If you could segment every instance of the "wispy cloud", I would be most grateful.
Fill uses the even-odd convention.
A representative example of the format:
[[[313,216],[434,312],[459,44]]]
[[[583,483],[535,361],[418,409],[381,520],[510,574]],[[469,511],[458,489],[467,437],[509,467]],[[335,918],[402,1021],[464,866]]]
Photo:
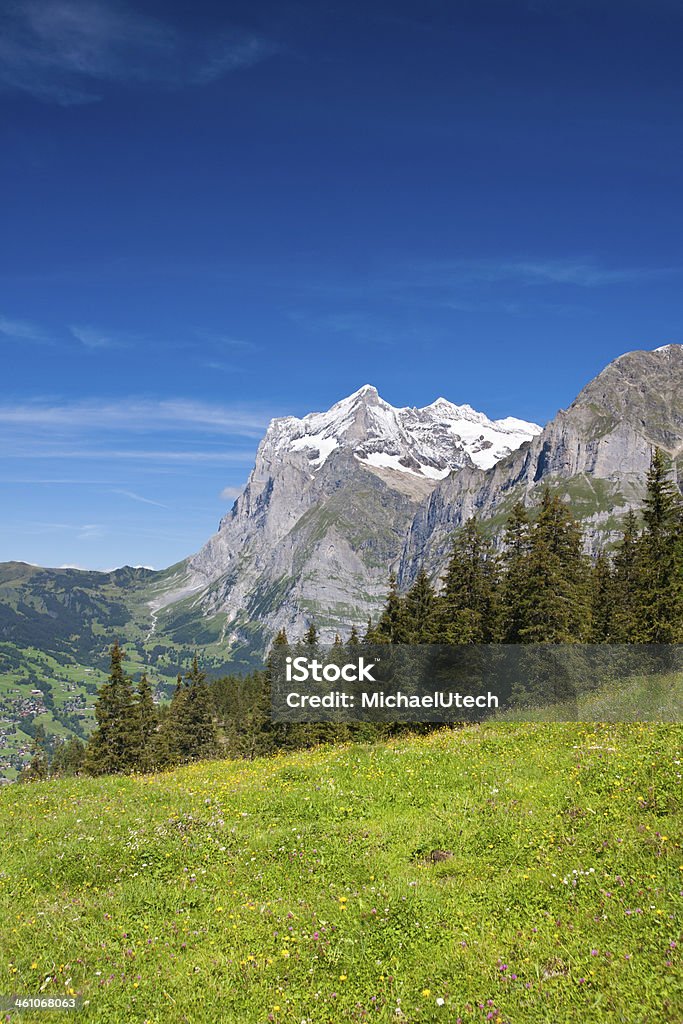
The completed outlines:
[[[217,405],[178,398],[156,401],[145,399],[123,399],[119,401],[99,401],[94,399],[60,404],[37,401],[19,404],[0,404],[0,424],[19,425],[50,430],[55,428],[72,429],[95,428],[102,431],[131,432],[174,431],[191,429],[221,435],[230,434],[260,438],[272,415],[261,410]]]
[[[77,540],[82,540],[97,539],[103,536],[106,531],[102,524],[94,523],[78,524],[55,521],[33,521],[25,525],[26,532],[33,532],[41,534],[48,532],[59,532],[74,533]]]
[[[81,448],[61,448],[36,441],[32,446],[20,445],[2,454],[5,459],[44,459],[51,462],[57,460],[98,460],[105,463],[114,460],[148,463],[155,465],[161,463],[194,464],[192,463],[243,466],[247,466],[253,464],[254,450],[215,451],[204,449],[171,450],[163,449],[154,450],[138,449],[110,449],[105,447]]]
[[[442,288],[448,286],[481,285],[509,283],[523,286],[542,285],[566,285],[588,288],[631,283],[669,277],[683,273],[683,267],[608,267],[591,260],[545,259],[465,259],[422,264],[413,268],[412,283],[416,288]]]
[[[202,368],[224,373],[240,373],[244,372],[244,367],[237,366],[233,363],[228,363],[216,360],[210,360],[206,361],[202,361],[201,364]]]
[[[233,500],[240,496],[244,490],[244,485],[240,486],[226,486],[220,493],[220,498],[227,501]]]
[[[0,340],[5,339],[21,342],[36,343],[46,343],[51,340],[48,334],[38,325],[29,321],[9,318],[0,314]]]
[[[219,351],[232,350],[256,350],[257,346],[252,342],[243,338],[230,334],[224,332],[208,330],[204,328],[195,327],[193,331],[194,336],[200,341]]]
[[[342,335],[361,344],[391,347],[400,342],[424,343],[428,333],[434,339],[440,329],[424,317],[424,310],[447,310],[467,314],[492,314],[510,317],[548,316],[561,317],[591,316],[593,309],[591,297],[601,289],[642,286],[683,276],[683,266],[629,266],[607,265],[589,256],[558,257],[513,255],[502,258],[460,258],[401,262],[343,281],[316,280],[315,275],[298,287],[298,304],[287,310],[288,317],[306,331],[327,336]]]
[[[80,541],[87,541],[99,539],[106,534],[106,529],[100,524],[84,524],[77,534],[76,539]]]
[[[127,347],[132,344],[134,339],[120,335],[116,335],[109,331],[104,331],[95,327],[83,325],[72,325],[68,328],[72,336],[86,348],[95,350],[99,349],[103,349]]]
[[[160,502],[142,496],[134,492],[122,489],[111,489],[111,493],[120,495],[128,498],[134,501],[165,509],[169,509],[169,506]]]
[[[197,70],[194,75],[193,81],[200,85],[208,84],[236,70],[253,65],[262,61],[275,53],[278,49],[272,42],[256,36],[247,36],[229,35],[218,44],[214,51]]]
[[[40,99],[64,105],[84,104],[100,100],[102,88],[111,83],[140,84],[165,87],[206,85],[235,71],[256,64],[277,51],[273,42],[253,33],[227,28],[216,36],[200,35],[177,31],[172,25],[144,15],[135,10],[100,0],[30,0],[6,6],[0,42],[0,82],[5,88],[26,92]]]
[[[308,331],[318,334],[327,334],[342,335],[360,344],[387,346],[393,346],[400,340],[417,340],[419,333],[417,328],[403,322],[398,324],[380,315],[356,310],[336,311],[328,313],[312,313],[302,310],[289,311],[289,318]]]

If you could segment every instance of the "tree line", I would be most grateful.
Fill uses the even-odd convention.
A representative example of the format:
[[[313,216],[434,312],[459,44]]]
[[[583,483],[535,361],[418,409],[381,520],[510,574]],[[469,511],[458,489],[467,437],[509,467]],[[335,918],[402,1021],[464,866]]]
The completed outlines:
[[[242,676],[227,676],[211,680],[200,670],[196,655],[188,675],[178,677],[174,693],[168,705],[157,705],[145,673],[136,685],[124,669],[124,651],[117,642],[111,649],[110,674],[100,689],[95,707],[96,727],[85,745],[75,737],[67,742],[55,743],[55,737],[46,737],[42,725],[37,728],[31,751],[31,760],[21,773],[20,781],[36,781],[55,776],[80,774],[93,775],[155,771],[206,759],[237,757],[249,758],[331,742],[342,742],[353,738],[368,740],[406,731],[405,726],[379,726],[363,723],[273,723],[270,712],[270,658],[264,669]],[[319,651],[318,629],[312,623],[295,650],[313,655]],[[345,646],[338,636],[335,642],[342,658],[361,642],[354,628]],[[283,629],[275,637],[274,646],[290,644]]]
[[[593,560],[586,554],[584,534],[568,504],[546,487],[535,515],[521,502],[514,505],[506,521],[500,551],[476,517],[470,518],[456,535],[439,591],[422,567],[408,592],[400,594],[395,575],[390,576],[386,604],[376,623],[369,621],[363,638],[353,626],[345,643],[338,635],[334,643],[342,660],[360,643],[433,644],[632,643],[666,644],[683,642],[683,503],[664,453],[655,448],[647,476],[646,491],[640,515],[630,510],[613,550],[602,549]],[[44,733],[37,729],[30,762],[21,777],[27,781],[55,774],[99,774],[158,770],[197,760],[219,757],[251,757],[328,742],[379,738],[416,729],[414,725],[362,723],[273,723],[270,714],[270,657],[263,669],[244,676],[229,676],[208,681],[195,656],[189,673],[178,679],[171,701],[165,706],[156,705],[146,674],[135,685],[123,668],[124,653],[117,642],[111,650],[110,676],[99,692],[95,708],[97,726],[85,745],[77,737],[56,747],[49,758]],[[312,623],[295,649],[312,655],[318,647],[318,629]],[[274,639],[274,646],[290,645],[284,629]]]
[[[406,594],[400,595],[395,576],[391,577],[386,605],[376,624],[369,623],[365,639],[378,643],[432,644],[627,643],[671,644],[683,641],[683,503],[665,456],[658,448],[653,452],[641,514],[629,511],[613,551],[601,550],[593,560],[585,552],[585,537],[568,504],[545,487],[537,514],[533,518],[523,502],[515,504],[506,520],[500,552],[475,516],[469,519],[455,537],[449,561],[438,593],[423,568]]]

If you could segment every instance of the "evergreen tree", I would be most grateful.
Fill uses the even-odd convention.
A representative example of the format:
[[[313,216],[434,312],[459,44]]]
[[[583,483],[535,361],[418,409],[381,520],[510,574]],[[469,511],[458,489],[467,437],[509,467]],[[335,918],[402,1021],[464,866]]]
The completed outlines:
[[[617,546],[613,562],[612,594],[611,638],[613,643],[632,643],[642,639],[641,613],[642,609],[643,570],[640,538],[637,519],[635,514],[631,509],[625,519],[621,539]]]
[[[311,622],[304,636],[304,643],[310,648],[315,648],[319,641],[319,634],[315,624]]]
[[[518,632],[519,643],[567,643],[584,641],[590,638],[590,569],[588,560],[584,554],[581,530],[566,504],[557,496],[552,496],[549,489],[545,487],[537,521],[532,531],[528,557],[525,561],[520,579],[521,593],[517,604],[520,624]]]
[[[518,502],[513,507],[506,523],[503,540],[501,602],[501,638],[503,642],[513,644],[520,642],[520,632],[524,624],[523,611],[523,598],[531,546],[531,524],[526,507],[522,502]]]
[[[42,724],[38,724],[34,734],[31,746],[31,760],[21,771],[19,777],[19,782],[28,782],[41,781],[47,779],[49,774],[49,770],[48,759],[46,751],[46,735],[45,730]]]
[[[497,637],[499,625],[498,578],[498,566],[491,542],[482,532],[476,518],[471,517],[454,540],[451,558],[443,582],[443,588],[436,605],[434,620],[434,642],[448,644],[477,644],[493,642]]]
[[[606,643],[612,641],[612,633],[614,610],[613,579],[609,560],[605,553],[601,551],[598,555],[592,570],[591,583],[591,643]]]
[[[312,737],[314,730],[321,728],[319,725],[302,722],[289,722],[273,723],[271,716],[271,695],[273,664],[275,651],[273,648],[267,661],[264,687],[253,706],[248,709],[244,717],[244,728],[240,730],[239,747],[240,756],[254,757],[264,753],[270,753],[274,749],[291,750],[303,748],[312,745]],[[312,623],[303,641],[308,648],[305,656],[312,657],[318,642],[318,631]],[[273,647],[287,644],[286,634],[282,631],[282,637],[276,637]],[[301,653],[301,647],[297,645],[297,650]]]
[[[132,682],[123,669],[123,652],[116,641],[111,651],[111,666],[108,680],[100,689],[95,707],[96,728],[90,738],[87,745],[84,769],[88,774],[96,775],[130,771],[137,766],[140,748],[139,722],[136,710]]]
[[[681,589],[681,564],[678,556],[681,515],[681,495],[671,478],[671,466],[661,450],[656,448],[653,453],[647,480],[647,489],[643,510],[644,527],[641,550],[642,632],[642,639],[649,643],[675,643],[682,636],[683,604]]]
[[[212,702],[205,675],[199,668],[196,654],[193,659],[191,670],[185,677],[183,685],[174,693],[163,729],[172,763],[183,763],[216,756],[219,750],[217,736],[213,718]]]
[[[392,572],[389,578],[389,588],[384,608],[376,626],[372,630],[372,638],[370,642],[402,644],[407,642],[407,632],[405,624],[403,601],[399,594],[396,574]]]
[[[426,644],[432,642],[434,634],[434,616],[436,604],[436,593],[425,570],[421,568],[413,585],[405,597],[403,604],[403,626],[406,637],[406,642],[412,644]]]
[[[370,615],[367,621],[365,632],[362,640],[363,644],[371,644],[377,642],[376,633],[376,628]]]
[[[83,743],[78,737],[73,736],[67,741],[63,741],[56,747],[51,766],[51,774],[61,776],[70,776],[77,775],[82,771],[85,755],[85,747]]]
[[[136,709],[138,720],[138,733],[140,744],[137,760],[140,768],[144,770],[149,770],[155,766],[155,757],[153,753],[153,740],[159,725],[159,716],[157,708],[154,702],[152,688],[144,672],[140,680],[135,694],[136,702]]]
[[[360,643],[360,639],[358,631],[355,625],[351,629],[349,637],[347,643],[347,645],[351,647],[358,646]]]

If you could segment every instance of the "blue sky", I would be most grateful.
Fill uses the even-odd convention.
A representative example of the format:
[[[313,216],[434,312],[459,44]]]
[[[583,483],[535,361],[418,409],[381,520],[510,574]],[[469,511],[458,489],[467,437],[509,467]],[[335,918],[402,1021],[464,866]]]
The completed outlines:
[[[165,567],[201,546],[248,475],[257,443],[271,416],[324,408],[368,381],[395,405],[424,405],[440,395],[497,416],[515,415],[544,423],[607,363],[626,350],[683,341],[682,289],[683,11],[675,0],[450,0],[446,2],[293,2],[203,3],[25,0],[0,4],[0,186],[3,199],[0,256],[0,558],[101,568],[128,563]]]

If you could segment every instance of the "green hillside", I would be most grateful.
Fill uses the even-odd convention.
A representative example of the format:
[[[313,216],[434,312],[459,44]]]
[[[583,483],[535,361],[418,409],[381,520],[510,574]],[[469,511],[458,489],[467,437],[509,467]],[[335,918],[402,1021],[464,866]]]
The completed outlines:
[[[153,617],[149,604],[173,586],[181,564],[160,572],[127,567],[106,573],[69,569],[45,569],[19,562],[0,563],[0,779],[13,780],[27,758],[34,729],[40,723],[51,736],[88,736],[94,725],[93,707],[98,687],[107,679],[111,645],[119,639],[125,646],[127,671],[137,677],[145,670],[160,698],[170,695],[178,673],[188,670],[195,651],[200,650],[203,664],[213,676],[232,669],[248,667],[254,660],[253,651],[231,650],[223,640],[225,616],[204,617],[183,600]],[[255,651],[262,641],[255,640]]]
[[[683,979],[680,942],[683,901],[681,729],[670,725],[490,725],[379,744],[325,748],[265,760],[205,763],[157,776],[61,780],[0,791],[0,824],[6,840],[0,874],[1,992],[53,996],[73,991],[87,1003],[79,1019],[96,1022],[332,1024],[365,1021],[560,1024],[579,1021],[675,1024],[683,1019]],[[12,1020],[44,1020],[46,1016],[21,1011]],[[434,849],[453,856],[431,859]]]

